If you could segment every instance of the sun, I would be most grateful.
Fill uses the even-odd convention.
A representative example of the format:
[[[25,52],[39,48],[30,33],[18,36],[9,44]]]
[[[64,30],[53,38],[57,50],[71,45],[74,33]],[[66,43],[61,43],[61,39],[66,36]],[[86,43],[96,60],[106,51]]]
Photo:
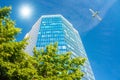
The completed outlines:
[[[30,18],[32,14],[32,10],[31,6],[27,5],[22,5],[19,10],[19,13],[22,18]]]

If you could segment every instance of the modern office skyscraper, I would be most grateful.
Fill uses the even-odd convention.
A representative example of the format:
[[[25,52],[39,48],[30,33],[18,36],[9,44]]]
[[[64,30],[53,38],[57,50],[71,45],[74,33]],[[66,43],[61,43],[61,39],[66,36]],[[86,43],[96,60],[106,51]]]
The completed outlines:
[[[60,52],[59,51],[59,55],[61,52],[71,51],[72,53],[72,57],[81,56],[87,58],[86,63],[85,61],[85,66],[82,67],[82,70],[85,74],[82,80],[95,80],[91,67],[89,62],[85,51],[81,40],[78,32],[73,26],[70,22],[69,22],[61,15],[45,15],[41,17],[33,26],[29,33],[26,34],[26,38],[28,36],[31,38],[28,40],[29,44],[26,48],[26,52],[30,53],[32,56],[33,52],[32,54],[33,47],[37,46],[37,49],[43,48],[47,45],[51,43],[58,42],[58,48]]]

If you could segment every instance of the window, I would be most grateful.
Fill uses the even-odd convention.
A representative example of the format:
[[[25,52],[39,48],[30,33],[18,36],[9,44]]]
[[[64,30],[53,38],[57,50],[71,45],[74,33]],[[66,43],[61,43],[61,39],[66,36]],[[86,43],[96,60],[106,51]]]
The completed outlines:
[[[62,46],[62,49],[66,49],[66,46]]]

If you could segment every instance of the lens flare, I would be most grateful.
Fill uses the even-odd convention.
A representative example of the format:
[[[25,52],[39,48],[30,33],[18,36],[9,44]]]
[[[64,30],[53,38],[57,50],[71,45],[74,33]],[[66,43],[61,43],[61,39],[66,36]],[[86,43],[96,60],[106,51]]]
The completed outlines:
[[[32,10],[31,6],[27,5],[23,5],[20,7],[20,11],[19,9],[20,13],[19,11],[20,17],[25,18],[30,18],[32,14]]]

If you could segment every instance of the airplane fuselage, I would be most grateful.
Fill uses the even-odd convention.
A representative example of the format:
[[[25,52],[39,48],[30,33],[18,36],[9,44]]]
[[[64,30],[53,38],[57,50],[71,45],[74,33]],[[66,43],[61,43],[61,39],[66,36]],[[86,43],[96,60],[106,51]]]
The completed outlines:
[[[97,10],[96,12],[91,9],[88,10],[92,13],[92,17],[96,17],[100,22],[102,20],[100,16],[97,14],[99,14]]]
[[[98,13],[97,11],[95,12],[94,12],[92,16],[95,17],[99,14]]]

